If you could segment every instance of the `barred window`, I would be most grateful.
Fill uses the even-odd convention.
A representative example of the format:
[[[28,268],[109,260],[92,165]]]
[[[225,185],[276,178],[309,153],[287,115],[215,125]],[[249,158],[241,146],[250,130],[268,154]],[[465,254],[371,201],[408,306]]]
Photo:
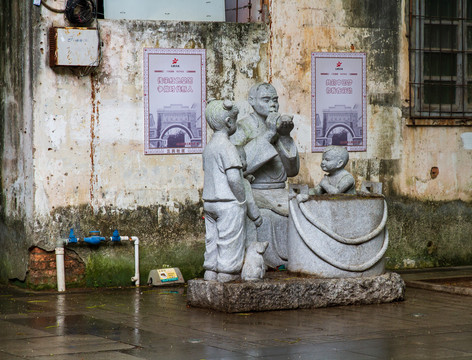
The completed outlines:
[[[265,22],[267,19],[268,0],[225,0],[226,16],[226,22],[237,22],[241,23],[254,22]]]
[[[410,119],[472,119],[472,0],[410,0],[409,23],[410,105]]]

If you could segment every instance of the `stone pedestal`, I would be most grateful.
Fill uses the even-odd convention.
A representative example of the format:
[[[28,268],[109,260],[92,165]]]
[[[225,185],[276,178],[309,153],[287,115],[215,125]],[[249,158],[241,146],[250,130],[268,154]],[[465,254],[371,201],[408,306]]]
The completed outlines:
[[[266,279],[259,282],[241,282],[219,283],[215,281],[205,281],[201,279],[192,280],[188,281],[187,300],[190,306],[205,308],[231,313],[241,312],[316,308],[340,305],[369,304],[376,304],[404,300],[405,283],[397,273],[387,273],[377,276],[369,277],[334,279],[319,278],[307,276],[295,275],[285,272],[267,273]]]

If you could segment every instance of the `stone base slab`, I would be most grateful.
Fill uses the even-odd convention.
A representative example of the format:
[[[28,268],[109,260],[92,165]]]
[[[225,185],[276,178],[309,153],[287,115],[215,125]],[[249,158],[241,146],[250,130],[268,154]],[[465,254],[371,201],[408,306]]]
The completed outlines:
[[[278,310],[319,308],[323,307],[345,305],[376,304],[404,300],[405,283],[398,273],[386,273],[378,276],[353,278],[320,278],[294,275],[289,273],[281,272],[279,273],[267,273],[267,278],[259,282],[244,282],[240,281],[227,283],[221,283],[214,281],[205,281],[201,279],[192,280],[188,281],[187,301],[190,306],[205,308],[231,313],[242,312]]]

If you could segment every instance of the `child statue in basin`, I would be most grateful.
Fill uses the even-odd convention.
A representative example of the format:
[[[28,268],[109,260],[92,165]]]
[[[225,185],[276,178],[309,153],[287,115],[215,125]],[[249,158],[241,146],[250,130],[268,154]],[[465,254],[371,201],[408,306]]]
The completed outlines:
[[[327,146],[323,153],[321,165],[322,170],[327,173],[320,182],[313,190],[314,194],[338,194],[342,193],[351,194],[356,194],[354,177],[346,170],[344,169],[349,159],[349,153],[343,146]]]

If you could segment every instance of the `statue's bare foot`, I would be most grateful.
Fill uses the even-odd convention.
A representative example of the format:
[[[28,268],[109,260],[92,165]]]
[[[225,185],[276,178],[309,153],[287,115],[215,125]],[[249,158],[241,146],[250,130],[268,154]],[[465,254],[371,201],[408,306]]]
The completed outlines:
[[[240,279],[240,275],[238,274],[236,274],[218,273],[218,279],[217,277],[218,282],[228,282],[238,280]]]
[[[204,280],[207,281],[216,281],[218,276],[218,273],[214,271],[208,270],[206,270],[204,274]]]

